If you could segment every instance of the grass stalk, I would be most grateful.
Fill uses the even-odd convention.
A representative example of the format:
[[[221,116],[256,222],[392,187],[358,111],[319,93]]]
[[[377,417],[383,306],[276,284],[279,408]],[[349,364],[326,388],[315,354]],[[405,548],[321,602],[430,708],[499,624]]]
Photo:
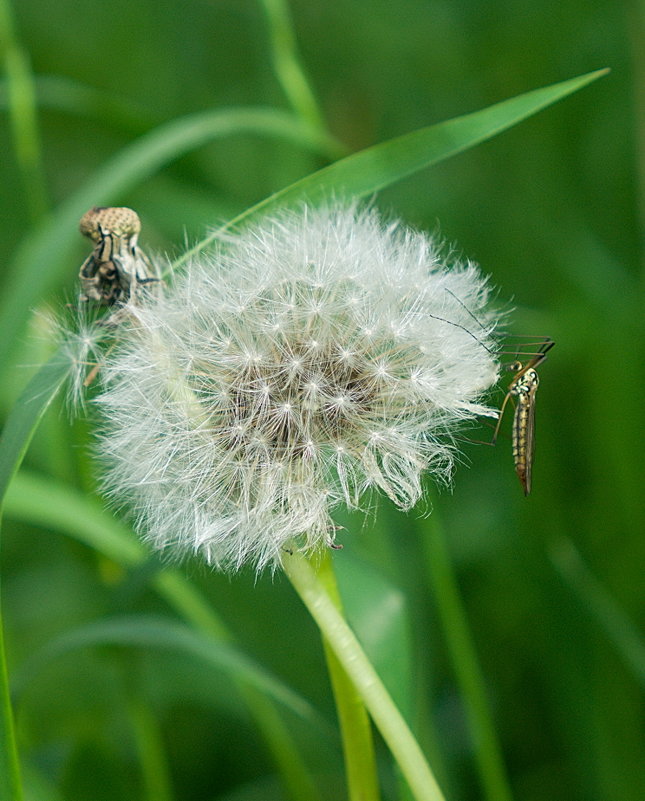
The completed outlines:
[[[326,125],[315,96],[307,77],[299,55],[287,0],[260,0],[260,4],[263,8],[267,17],[270,39],[274,72],[292,108],[301,119],[322,131],[326,131]]]
[[[15,157],[20,171],[24,189],[26,202],[32,222],[38,221],[48,211],[48,205],[41,145],[37,119],[37,102],[33,75],[28,54],[21,46],[16,35],[12,11],[9,0],[0,0],[0,57],[4,65],[6,76],[8,107]]]
[[[423,537],[426,566],[434,589],[439,614],[453,664],[472,737],[476,763],[484,796],[487,801],[512,801],[512,795],[501,752],[487,700],[484,680],[447,548],[443,530],[435,510],[425,524]]]
[[[23,797],[22,784],[11,702],[4,642],[4,629],[0,605],[0,801],[22,801]]]
[[[159,725],[142,692],[136,670],[125,680],[128,711],[139,759],[144,798],[150,801],[173,801],[174,796],[168,763]]]

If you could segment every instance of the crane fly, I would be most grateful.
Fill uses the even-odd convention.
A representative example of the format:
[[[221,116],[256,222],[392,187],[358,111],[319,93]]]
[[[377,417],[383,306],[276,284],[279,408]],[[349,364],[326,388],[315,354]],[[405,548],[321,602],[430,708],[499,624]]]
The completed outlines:
[[[531,357],[525,362],[516,360],[508,365],[508,369],[515,373],[502,403],[492,440],[490,444],[494,445],[498,436],[505,409],[510,399],[514,400],[515,408],[512,429],[512,446],[515,469],[526,495],[531,492],[535,433],[535,400],[539,381],[539,377],[536,369],[546,357],[549,350],[554,346],[555,342],[548,337],[540,341],[539,349],[534,354],[526,354]],[[481,344],[488,352],[493,353],[485,343],[464,325],[436,315],[431,315],[435,319],[461,329]],[[488,330],[467,307],[450,289],[444,289],[465,311],[477,324],[482,331]]]
[[[516,361],[508,365],[508,369],[515,373],[501,407],[493,438],[494,445],[498,434],[505,409],[510,399],[514,399],[515,405],[512,429],[512,447],[515,470],[527,496],[531,490],[535,440],[535,400],[539,382],[539,377],[536,369],[546,357],[547,353],[555,344],[554,340],[546,339],[536,354],[526,362]]]

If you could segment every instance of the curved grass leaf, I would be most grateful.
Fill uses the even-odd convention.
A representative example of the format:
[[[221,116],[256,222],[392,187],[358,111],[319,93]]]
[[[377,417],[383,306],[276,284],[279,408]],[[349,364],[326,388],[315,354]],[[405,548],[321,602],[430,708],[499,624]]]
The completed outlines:
[[[246,131],[279,136],[319,150],[333,148],[333,142],[289,114],[270,109],[229,109],[193,115],[168,123],[137,140],[112,159],[60,207],[52,219],[24,242],[12,264],[12,279],[6,289],[0,312],[0,364],[5,360],[14,337],[21,328],[28,309],[69,269],[78,219],[89,206],[108,203],[168,162],[216,137]],[[349,156],[293,184],[252,207],[233,220],[228,227],[246,222],[277,207],[307,201],[314,203],[333,197],[369,195],[417,171],[486,140],[588,84],[607,72],[601,70],[527,93],[476,112],[413,132]],[[177,261],[177,266],[218,237],[215,231]]]
[[[126,568],[134,567],[143,563],[148,555],[145,548],[133,534],[129,528],[104,509],[101,502],[68,485],[23,469],[16,476],[5,497],[5,512],[6,516],[30,525],[44,527],[51,531],[57,531],[71,537]]]
[[[23,667],[16,680],[16,688],[19,692],[56,658],[79,649],[100,645],[112,645],[145,648],[178,650],[194,657],[214,668],[228,674],[234,679],[243,681],[292,711],[297,715],[310,721],[316,720],[319,716],[309,702],[276,677],[272,675],[230,643],[219,642],[170,619],[145,615],[133,615],[103,620],[76,629],[50,642]]]
[[[6,75],[7,103],[9,121],[12,131],[13,153],[21,174],[26,203],[32,219],[36,220],[46,212],[47,208],[46,188],[40,138],[37,121],[37,108],[33,74],[28,53],[20,42],[14,25],[12,8],[8,0],[1,0],[0,5],[0,55]]]
[[[61,350],[54,354],[50,360],[42,366],[27,385],[8,417],[0,439],[0,509],[9,484],[20,466],[32,437],[46,410],[56,396],[72,367],[70,356]]]
[[[79,241],[78,221],[84,212],[93,205],[108,205],[160,169],[164,165],[213,140],[231,135],[254,134],[285,140],[320,154],[335,157],[339,151],[338,144],[290,113],[270,108],[229,108],[189,115],[167,123],[144,135],[123,149],[93,174],[89,180],[60,206],[51,217],[24,240],[10,265],[10,278],[6,286],[0,308],[0,364],[4,363],[16,335],[21,329],[28,312],[46,292],[60,282],[65,275],[74,270],[73,259],[75,244]]]
[[[637,627],[615,599],[587,566],[571,540],[563,539],[550,548],[549,555],[552,563],[562,579],[575,595],[586,612],[604,632],[620,656],[624,663],[641,685],[645,686],[645,643]]]
[[[433,589],[443,631],[453,664],[472,739],[474,756],[480,778],[482,797],[488,801],[511,801],[513,797],[499,741],[486,692],[486,684],[461,595],[452,564],[440,518],[435,507],[432,516],[420,528],[423,539],[424,558],[430,585]]]
[[[33,80],[37,103],[39,109],[51,109],[98,123],[103,127],[120,130],[138,136],[162,122],[158,115],[110,93],[65,76],[52,74],[34,76]],[[9,101],[9,89],[7,80],[0,80],[0,110],[7,110]]]
[[[209,603],[192,583],[178,570],[167,568],[158,571],[158,564],[152,565],[154,572],[148,570],[150,564],[147,550],[133,535],[131,530],[108,513],[97,500],[56,481],[22,470],[15,478],[7,492],[5,509],[8,516],[31,525],[42,526],[72,537],[127,568],[134,568],[135,580],[147,579],[157,592],[195,631],[217,643],[232,641],[232,636]],[[277,710],[270,699],[259,690],[245,682],[243,675],[237,683],[239,690],[267,744],[285,784],[290,788],[293,799],[314,799],[318,797],[304,760]]]
[[[303,119],[322,130],[325,128],[325,122],[317,101],[306,75],[299,53],[289,7],[287,0],[260,0],[260,4],[263,8],[266,15],[274,72],[293,110]]]
[[[228,224],[226,228],[248,223],[259,216],[279,207],[295,205],[305,201],[315,204],[331,198],[354,198],[368,196],[424,168],[455,155],[491,138],[606,74],[608,70],[599,70],[563,82],[531,91],[488,107],[484,109],[415,131],[351,155],[302,179],[269,197],[242,213]],[[182,264],[191,256],[217,239],[219,232],[215,231],[176,261],[175,266]]]
[[[71,364],[69,357],[62,352],[58,352],[38,372],[27,385],[9,416],[0,440],[0,517],[5,493],[23,458],[35,430],[43,415],[59,390],[69,371]],[[18,800],[22,798],[20,771],[14,733],[14,728],[7,673],[2,618],[0,614],[0,798]]]
[[[227,639],[231,636],[210,605],[179,571],[166,567],[161,571],[157,562],[152,564],[147,549],[133,534],[132,530],[109,513],[98,500],[70,486],[23,469],[16,476],[5,497],[5,512],[8,517],[32,526],[40,526],[73,538],[127,569],[132,569],[152,584],[161,597],[191,625],[217,639]]]

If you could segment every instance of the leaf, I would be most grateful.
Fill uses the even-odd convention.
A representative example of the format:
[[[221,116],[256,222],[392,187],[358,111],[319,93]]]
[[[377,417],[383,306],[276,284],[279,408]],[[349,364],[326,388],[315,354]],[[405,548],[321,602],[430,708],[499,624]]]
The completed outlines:
[[[645,686],[645,644],[638,628],[607,589],[590,570],[570,539],[563,539],[550,548],[549,555],[552,563],[564,582],[575,595],[586,613],[590,616],[603,631],[626,666],[641,685]]]
[[[46,410],[58,392],[71,367],[70,359],[62,352],[57,352],[36,374],[28,384],[10,413],[0,439],[0,517],[5,493],[23,458],[34,432]],[[5,657],[1,615],[0,617],[0,797],[19,798],[22,794],[20,787],[20,773],[16,748]]]
[[[54,354],[48,362],[43,365],[27,385],[10,413],[0,438],[0,509],[9,484],[20,466],[32,437],[45,412],[57,394],[73,366],[70,357],[62,350]]]
[[[226,228],[245,224],[279,207],[293,206],[305,201],[314,204],[336,197],[354,198],[368,196],[418,171],[487,140],[527,118],[606,74],[608,70],[599,70],[563,82],[531,91],[488,107],[484,109],[415,131],[351,155],[302,179],[267,198],[244,212],[230,222]],[[174,263],[176,267],[194,255],[219,237],[220,231],[214,231]]]
[[[33,526],[40,526],[70,536],[125,567],[132,567],[142,564],[148,556],[146,549],[134,536],[131,530],[112,516],[97,499],[57,481],[22,469],[15,478],[6,494],[5,503],[5,515]]]
[[[412,678],[412,656],[408,612],[403,593],[369,564],[353,556],[349,551],[344,551],[341,559],[334,559],[334,566],[348,620],[359,638],[374,667],[388,689],[397,705],[407,719],[414,717],[411,707],[413,697]]]
[[[289,709],[297,715],[312,722],[320,717],[309,702],[231,644],[215,640],[168,618],[145,615],[131,615],[102,620],[73,630],[50,642],[24,666],[16,680],[17,691],[22,692],[27,684],[54,659],[78,649],[100,645],[110,645],[177,650],[188,654],[229,675],[233,678],[242,680]]]
[[[132,134],[140,135],[161,122],[158,116],[151,112],[113,94],[75,80],[67,76],[53,75],[35,75],[33,79],[38,108],[43,109],[51,109],[78,117],[95,121],[104,127],[120,129]],[[0,109],[4,111],[8,106],[8,82],[0,80]]]

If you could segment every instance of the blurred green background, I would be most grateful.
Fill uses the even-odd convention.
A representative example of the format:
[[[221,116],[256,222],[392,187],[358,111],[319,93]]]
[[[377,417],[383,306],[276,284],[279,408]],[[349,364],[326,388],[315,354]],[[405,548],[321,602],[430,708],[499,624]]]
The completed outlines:
[[[644,646],[635,631],[643,622],[644,535],[642,474],[643,338],[643,224],[645,217],[645,31],[643,6],[610,2],[438,2],[434,0],[336,0],[327,3],[293,0],[290,5],[297,45],[329,131],[351,151],[593,69],[611,67],[610,75],[497,138],[382,192],[375,200],[380,209],[440,235],[489,273],[502,307],[512,306],[511,333],[553,337],[558,343],[541,369],[533,494],[525,499],[513,471],[509,441],[502,438],[495,449],[466,443],[452,493],[431,491],[435,515],[400,515],[382,504],[374,517],[341,521],[351,529],[335,559],[350,616],[430,757],[449,799],[482,799],[473,743],[440,617],[427,552],[440,518],[470,623],[515,800],[638,801],[645,797],[643,722]],[[1,559],[10,672],[15,682],[19,742],[32,798],[270,801],[286,798],[265,743],[229,677],[179,648],[88,645],[32,660],[57,638],[113,615],[151,614],[171,620],[177,613],[157,591],[155,562],[128,569],[79,540],[64,512],[94,490],[86,423],[69,423],[62,403],[51,409],[27,457],[23,484],[8,498]],[[8,82],[0,84],[0,278],[9,285],[12,259],[48,214],[94,178],[104,163],[136,138],[166,121],[205,110],[244,106],[289,109],[276,69],[265,4],[248,0],[149,0],[15,1],[13,34],[7,0],[0,0],[4,64],[19,85],[28,56],[35,78],[39,143],[24,132],[12,135]],[[176,159],[107,201],[139,210],[145,248],[175,255],[218,223],[326,163],[332,154],[252,131],[235,131]],[[303,720],[289,711],[280,712],[325,800],[344,798],[342,759],[319,637],[290,586],[278,575],[224,577],[191,563],[180,570],[212,604],[244,652],[315,705],[322,718]],[[51,347],[42,318],[33,314],[16,339],[0,388],[3,415]],[[88,249],[79,235],[74,254],[51,252],[41,265],[47,302],[55,308],[74,296],[77,270]],[[397,781],[383,747],[380,752],[387,798],[398,798]],[[46,275],[63,258],[68,265],[63,283]],[[491,438],[484,429],[468,433],[475,439]]]

